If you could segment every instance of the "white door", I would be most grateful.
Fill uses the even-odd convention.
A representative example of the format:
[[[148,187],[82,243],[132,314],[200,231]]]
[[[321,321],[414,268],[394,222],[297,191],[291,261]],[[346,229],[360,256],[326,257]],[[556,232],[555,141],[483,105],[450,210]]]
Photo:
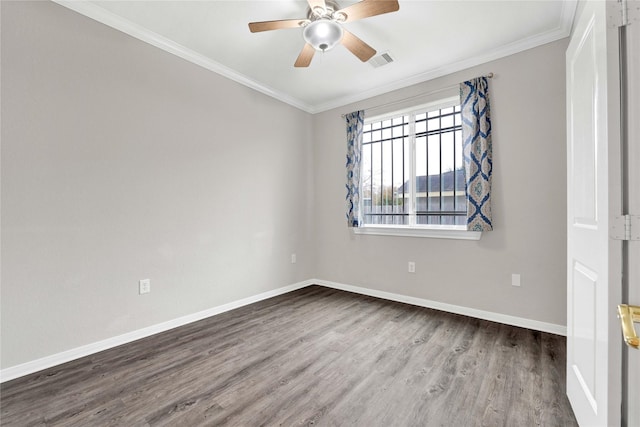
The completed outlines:
[[[616,317],[617,306],[621,301],[621,242],[609,238],[609,221],[620,210],[620,120],[619,101],[620,97],[617,41],[618,31],[614,26],[607,26],[607,2],[603,1],[587,1],[577,17],[566,57],[567,89],[568,192],[567,196],[568,238],[567,394],[580,426],[619,426],[621,421],[621,339],[620,324]]]
[[[640,78],[640,21],[640,1],[628,1],[628,18],[630,24],[626,26],[627,76],[627,116],[628,148],[626,153],[628,180],[627,188],[628,200],[626,213],[634,215],[640,215],[640,119]],[[628,370],[627,379],[626,415],[626,426],[640,426],[640,350],[625,347],[626,359]],[[623,302],[633,305],[640,306],[640,240],[631,240],[627,243],[628,275],[628,300]],[[640,324],[635,324],[635,330],[640,336]],[[637,239],[638,233],[633,233]]]

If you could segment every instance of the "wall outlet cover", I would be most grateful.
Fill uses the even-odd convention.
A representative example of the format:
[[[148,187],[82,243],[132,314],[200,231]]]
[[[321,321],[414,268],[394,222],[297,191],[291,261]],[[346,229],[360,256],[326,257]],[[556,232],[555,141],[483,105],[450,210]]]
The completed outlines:
[[[143,279],[139,281],[139,294],[143,294],[150,293],[150,279]]]
[[[521,278],[520,274],[512,274],[512,286],[516,286],[519,287],[521,286]]]

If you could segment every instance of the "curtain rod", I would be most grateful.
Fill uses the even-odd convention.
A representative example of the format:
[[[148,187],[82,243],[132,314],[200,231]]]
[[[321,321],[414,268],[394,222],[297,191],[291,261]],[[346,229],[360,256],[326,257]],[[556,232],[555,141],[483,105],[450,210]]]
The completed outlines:
[[[439,89],[429,92],[422,93],[405,98],[387,103],[371,107],[366,110],[374,110],[381,108],[383,108],[415,99],[428,95],[434,94],[443,91],[451,89],[455,87],[454,85]],[[492,71],[486,75],[479,77],[485,77],[491,79],[494,77],[494,73]],[[342,113],[340,117],[344,118],[346,117],[346,113]]]

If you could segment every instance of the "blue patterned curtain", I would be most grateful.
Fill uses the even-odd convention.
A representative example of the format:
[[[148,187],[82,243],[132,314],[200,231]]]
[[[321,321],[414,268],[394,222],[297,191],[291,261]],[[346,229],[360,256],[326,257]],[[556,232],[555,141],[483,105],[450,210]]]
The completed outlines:
[[[480,77],[460,84],[460,90],[462,122],[463,156],[465,165],[466,177],[467,205],[467,230],[474,231],[492,231],[491,198],[492,163],[492,150],[490,108],[487,77]]]
[[[359,197],[361,158],[362,134],[364,123],[364,111],[356,111],[345,116],[347,131],[347,156],[346,160],[347,178],[346,188],[347,192],[346,198],[347,204],[347,221],[349,227],[359,227],[360,223],[360,202]]]

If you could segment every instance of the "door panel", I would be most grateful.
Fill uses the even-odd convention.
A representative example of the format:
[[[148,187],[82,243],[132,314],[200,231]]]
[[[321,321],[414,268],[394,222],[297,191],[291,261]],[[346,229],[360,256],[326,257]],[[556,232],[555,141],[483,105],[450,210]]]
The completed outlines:
[[[612,207],[611,200],[619,186],[620,165],[613,160],[619,147],[619,128],[614,127],[620,116],[614,102],[620,97],[614,93],[617,59],[610,57],[612,39],[607,28],[607,1],[587,1],[575,23],[566,58],[567,88],[567,169],[567,231],[568,235],[567,288],[567,393],[580,426],[620,425],[621,359],[619,331],[611,332],[615,320],[615,312],[620,296],[620,281],[616,269],[619,264],[620,250],[609,240],[609,219]]]
[[[573,311],[573,373],[576,377],[583,393],[594,411],[597,411],[596,392],[596,372],[595,368],[597,359],[597,337],[594,313],[596,309],[596,295],[598,287],[598,275],[587,267],[575,261],[573,273]]]
[[[570,193],[573,199],[573,226],[580,226],[595,227],[597,219],[596,164],[596,130],[595,125],[596,113],[592,107],[596,101],[596,92],[597,70],[594,65],[596,57],[596,40],[593,27],[595,22],[591,21],[588,26],[583,37],[570,60],[574,88],[580,88],[573,91],[571,104],[573,117],[573,140],[579,142],[578,147],[574,146],[571,159],[573,172]]]

